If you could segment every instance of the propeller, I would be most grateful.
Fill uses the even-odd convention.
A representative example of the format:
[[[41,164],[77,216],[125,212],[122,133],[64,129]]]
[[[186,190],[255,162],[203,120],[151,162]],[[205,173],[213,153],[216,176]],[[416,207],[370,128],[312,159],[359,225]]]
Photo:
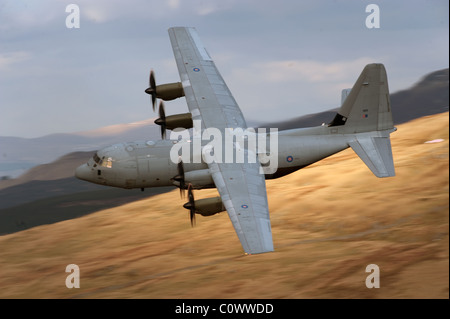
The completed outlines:
[[[195,210],[196,212],[195,205],[195,200],[193,194],[192,185],[189,184],[188,189],[188,196],[189,202],[183,205],[184,208],[189,210],[190,214],[191,226],[193,227],[195,224]]]
[[[161,129],[161,135],[162,139],[165,139],[166,135],[166,128],[167,130],[166,122],[165,109],[164,104],[161,100],[159,107],[159,115],[160,117],[154,121],[155,124],[160,125]]]
[[[157,98],[156,93],[156,83],[155,79],[154,72],[155,71],[151,70],[149,80],[149,87],[144,92],[150,95],[151,95],[151,99],[153,110],[154,111],[155,111],[156,99]]]
[[[184,166],[182,161],[181,158],[177,165],[178,173],[173,179],[178,182],[179,182],[180,194],[181,198],[183,198],[185,197],[185,193],[184,192],[186,188],[185,183],[185,181]]]

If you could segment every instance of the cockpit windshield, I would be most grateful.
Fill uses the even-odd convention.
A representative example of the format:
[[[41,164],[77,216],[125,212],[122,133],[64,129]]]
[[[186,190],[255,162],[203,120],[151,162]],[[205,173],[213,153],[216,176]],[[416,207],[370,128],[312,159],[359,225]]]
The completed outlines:
[[[104,156],[101,158],[99,157],[97,153],[95,153],[93,157],[94,161],[97,165],[99,165],[103,167],[112,168],[112,164],[113,160],[112,157],[109,157],[105,159],[105,156]],[[95,165],[94,166],[95,168]]]
[[[93,158],[95,162],[96,163],[100,165],[101,165],[102,160],[100,158],[96,152],[93,157]]]

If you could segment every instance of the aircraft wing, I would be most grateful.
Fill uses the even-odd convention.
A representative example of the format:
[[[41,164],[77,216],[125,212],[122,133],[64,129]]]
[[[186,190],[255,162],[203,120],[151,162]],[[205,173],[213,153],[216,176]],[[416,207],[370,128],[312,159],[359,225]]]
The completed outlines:
[[[197,32],[194,28],[188,28],[178,27],[169,29],[169,34],[173,50],[188,106],[193,120],[202,120],[202,124],[206,127],[214,127],[219,129],[239,127],[245,129],[247,126],[241,111],[210,56],[201,42]]]
[[[247,128],[246,123],[241,111],[210,56],[202,44],[195,28],[178,27],[169,29],[170,38],[188,106],[194,120],[201,120],[202,125],[206,128],[217,128],[223,132],[228,128]],[[214,161],[208,165],[214,181],[235,230],[246,253],[253,254],[273,251],[273,245],[265,182],[265,176],[259,172],[260,164],[256,158],[256,163],[218,163]],[[245,155],[251,150],[244,149]]]

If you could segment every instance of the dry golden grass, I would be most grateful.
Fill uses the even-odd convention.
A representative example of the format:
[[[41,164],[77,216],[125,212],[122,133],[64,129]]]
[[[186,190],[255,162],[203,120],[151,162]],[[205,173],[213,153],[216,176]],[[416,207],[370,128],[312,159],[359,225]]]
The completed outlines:
[[[273,253],[245,256],[227,214],[223,213],[207,218],[197,217],[197,226],[191,229],[187,211],[180,206],[184,203],[176,191],[60,223],[47,225],[0,237],[0,298],[449,298],[449,229],[448,216],[449,194],[448,159],[449,113],[423,118],[401,126],[391,137],[397,177],[378,180],[350,149],[281,179],[268,181],[267,186],[275,249]],[[65,285],[67,264],[76,264],[80,267],[81,289],[68,289]],[[365,285],[367,264],[377,264],[380,268],[380,289],[368,289]],[[196,191],[196,198],[203,198],[218,193],[214,190]],[[442,138],[444,142],[424,145],[424,141]]]

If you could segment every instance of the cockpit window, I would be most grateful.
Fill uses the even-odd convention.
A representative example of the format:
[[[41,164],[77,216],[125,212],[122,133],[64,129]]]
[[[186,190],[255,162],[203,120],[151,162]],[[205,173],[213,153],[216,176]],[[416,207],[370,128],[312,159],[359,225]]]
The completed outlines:
[[[108,168],[112,168],[113,157],[104,158],[106,157],[104,156],[101,158],[99,157],[97,153],[95,153],[93,157],[94,160],[96,164],[100,165],[100,166]],[[96,166],[95,164],[94,167]]]
[[[112,168],[112,159],[113,158],[109,157],[107,159],[102,161],[101,166],[109,168]]]
[[[100,159],[97,153],[95,153],[93,158],[96,163],[100,165],[101,165],[102,160]]]

